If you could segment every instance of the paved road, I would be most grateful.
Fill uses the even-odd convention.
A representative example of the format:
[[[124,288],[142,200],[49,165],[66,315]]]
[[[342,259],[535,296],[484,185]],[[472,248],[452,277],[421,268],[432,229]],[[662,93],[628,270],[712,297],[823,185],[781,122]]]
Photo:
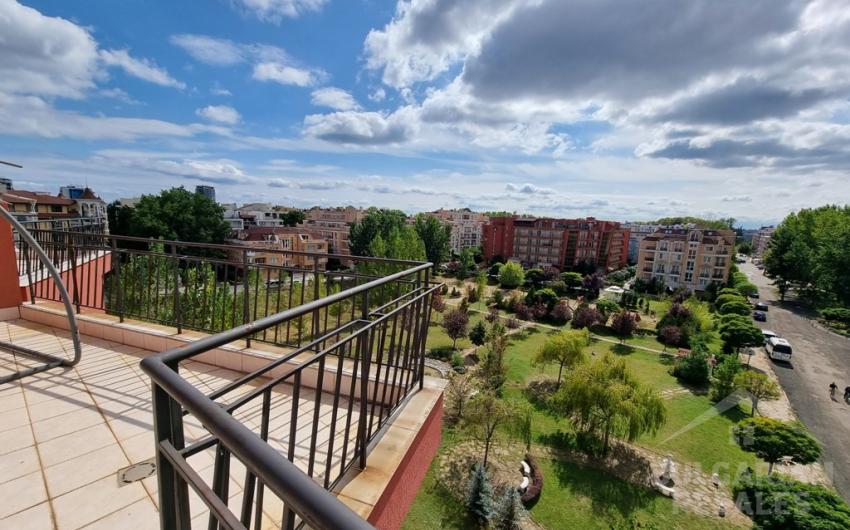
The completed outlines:
[[[774,363],[774,369],[797,415],[823,444],[825,469],[839,492],[846,500],[850,501],[850,407],[840,399],[844,387],[850,385],[850,340],[815,327],[805,311],[790,303],[781,304],[776,290],[757,268],[749,262],[738,266],[759,288],[761,299],[770,305],[767,323],[757,323],[760,327],[774,331],[791,342],[793,352],[792,363]],[[839,386],[836,400],[829,399],[828,386],[833,381]]]

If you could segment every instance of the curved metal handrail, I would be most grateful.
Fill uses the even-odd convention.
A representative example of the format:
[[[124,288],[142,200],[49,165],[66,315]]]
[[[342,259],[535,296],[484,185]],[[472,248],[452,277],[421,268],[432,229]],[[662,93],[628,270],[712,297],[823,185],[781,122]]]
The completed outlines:
[[[18,233],[35,252],[42,263],[51,275],[63,301],[69,321],[69,329],[74,348],[74,356],[72,360],[65,359],[61,359],[61,365],[69,367],[76,365],[81,359],[82,351],[76,317],[74,311],[70,296],[58,270],[43,249],[24,226],[9,212],[0,205],[0,215],[4,218],[16,229]]]

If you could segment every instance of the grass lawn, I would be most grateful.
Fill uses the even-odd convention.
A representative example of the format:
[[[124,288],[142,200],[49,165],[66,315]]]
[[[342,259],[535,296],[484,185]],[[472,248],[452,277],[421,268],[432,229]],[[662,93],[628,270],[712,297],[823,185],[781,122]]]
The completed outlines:
[[[401,528],[405,530],[436,530],[440,529],[455,530],[462,530],[476,527],[467,516],[464,505],[436,482],[437,457],[435,457],[420,487]]]
[[[715,413],[712,402],[706,396],[687,393],[666,401],[668,418],[666,424],[655,436],[642,438],[637,443],[662,453],[670,453],[679,459],[700,465],[703,471],[709,473],[716,471],[722,475],[739,471],[748,466],[760,461],[751,453],[744,452],[731,437],[731,428],[738,421],[750,415],[740,406],[719,414]],[[693,426],[685,429],[693,421]]]
[[[736,528],[724,522],[700,516],[675,506],[673,501],[645,488],[625,482],[598,471],[578,466],[569,462],[541,459],[539,463],[546,479],[540,499],[530,512],[534,520],[549,529],[559,529],[662,528],[713,529]]]
[[[546,480],[540,499],[530,510],[531,519],[549,529],[665,528],[685,528],[699,530],[734,528],[724,522],[699,516],[676,507],[670,499],[661,496],[650,490],[624,482],[599,471],[556,460],[540,459],[539,463]],[[466,529],[475,527],[466,515],[463,504],[436,482],[436,458],[426,475],[402,527],[406,530]]]
[[[645,436],[638,440],[639,444],[662,453],[671,453],[678,459],[699,465],[707,472],[712,472],[717,465],[728,465],[731,472],[758,462],[756,456],[741,450],[731,437],[730,430],[734,424],[747,416],[749,412],[745,404],[722,413],[716,413],[711,402],[706,395],[698,395],[682,387],[669,372],[672,362],[671,358],[651,352],[629,347],[630,341],[625,346],[593,339],[588,349],[598,355],[608,352],[625,357],[634,375],[642,382],[660,391],[676,392],[671,398],[665,399],[668,415],[667,424],[654,436]],[[504,395],[508,399],[526,400],[523,390],[527,380],[541,372],[556,378],[558,370],[557,365],[533,366],[530,360],[552,331],[546,328],[536,327],[514,336],[506,353],[508,369]],[[544,443],[556,433],[569,430],[566,422],[541,409],[535,409],[533,420],[534,439],[538,443]],[[660,347],[653,337],[642,337],[642,343],[654,348]],[[692,421],[694,426],[680,433]]]

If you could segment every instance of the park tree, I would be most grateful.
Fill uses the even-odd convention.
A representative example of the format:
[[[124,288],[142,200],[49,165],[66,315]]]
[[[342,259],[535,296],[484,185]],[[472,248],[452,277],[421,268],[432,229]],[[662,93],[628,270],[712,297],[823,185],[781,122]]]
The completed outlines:
[[[427,260],[432,263],[436,269],[449,258],[451,251],[450,244],[451,226],[444,223],[435,217],[424,214],[420,214],[416,216],[414,227],[417,234],[424,244]]]
[[[710,397],[713,401],[717,402],[723,400],[736,390],[735,377],[743,369],[737,355],[725,355],[713,371],[712,375]]]
[[[563,325],[570,321],[572,317],[572,311],[566,301],[562,300],[555,304],[550,313],[551,320],[556,324]]]
[[[464,421],[466,427],[473,436],[484,445],[483,466],[487,467],[490,451],[500,428],[505,427],[513,420],[515,411],[512,403],[500,398],[492,390],[485,390],[480,392],[467,404]]]
[[[459,339],[467,336],[468,322],[468,313],[460,309],[453,309],[444,314],[443,318],[442,327],[449,338],[453,340],[452,345],[453,349],[456,349],[456,341]]]
[[[487,526],[494,513],[494,509],[492,500],[493,490],[486,468],[486,461],[483,466],[480,462],[476,462],[471,471],[467,487],[467,491],[465,501],[466,508],[469,515],[476,523],[479,527],[483,528]]]
[[[644,433],[656,433],[666,421],[666,409],[660,394],[652,388],[641,384],[630,371],[624,359],[614,357],[607,353],[593,361],[579,365],[569,372],[560,388],[552,400],[554,410],[570,419],[579,431],[594,434],[603,441],[602,453],[607,453],[611,436],[620,437],[632,442]]]
[[[778,384],[769,378],[766,374],[750,370],[745,370],[738,373],[733,380],[736,387],[747,392],[751,401],[751,416],[757,412],[757,408],[760,401],[765,400],[769,401],[778,399],[780,396],[780,390]]]
[[[352,255],[370,256],[370,246],[377,237],[387,240],[394,231],[398,231],[406,225],[407,216],[403,211],[399,210],[382,209],[371,207],[361,221],[353,223],[349,232],[350,250]]]
[[[182,187],[161,190],[158,195],[143,195],[131,211],[112,203],[112,217],[116,222],[115,226],[109,225],[113,234],[118,235],[202,243],[221,244],[230,234],[231,230],[228,224],[223,218],[224,208],[203,195],[191,192]]]
[[[482,321],[478,321],[472,328],[469,333],[469,337],[471,342],[477,346],[481,346],[485,343],[487,334],[487,330],[485,325]]]
[[[516,488],[509,486],[504,488],[503,493],[496,506],[495,512],[492,523],[493,530],[520,530],[522,527],[522,522],[525,516],[525,511],[520,501],[520,497]]]
[[[666,346],[681,346],[682,340],[681,331],[679,327],[674,325],[667,325],[659,329],[658,336],[659,340]]]
[[[718,313],[722,315],[731,314],[741,315],[747,317],[752,312],[752,308],[750,304],[744,300],[731,300],[718,307]]]
[[[764,337],[760,329],[747,317],[733,313],[722,315],[720,319],[719,332],[724,344],[724,351],[727,353],[734,353],[739,351],[744,347],[753,347],[762,345],[764,342]]]
[[[637,323],[634,315],[630,311],[622,310],[617,313],[614,316],[611,323],[611,327],[614,332],[623,342],[632,336],[637,328]]]
[[[768,475],[772,472],[774,465],[781,460],[788,459],[797,464],[805,465],[817,461],[821,454],[821,447],[815,438],[798,422],[786,422],[766,417],[744,419],[733,428],[734,437],[743,450],[753,453],[769,464]]]
[[[586,304],[582,304],[573,312],[572,323],[572,327],[576,329],[590,328],[600,320],[600,313],[595,309]]]
[[[487,280],[487,276],[485,272],[481,271],[476,277],[475,281],[476,285],[477,296],[479,300],[483,299],[486,293]]]
[[[446,305],[442,295],[438,292],[434,292],[431,299],[431,308],[438,313],[442,313],[446,309]]]
[[[577,272],[563,272],[560,276],[560,280],[564,282],[567,289],[574,290],[581,287],[583,278],[581,274]]]
[[[467,404],[479,387],[477,379],[470,373],[461,374],[455,373],[449,376],[449,381],[446,387],[446,395],[447,407],[453,420],[459,422],[463,420]]]
[[[471,248],[463,248],[458,256],[457,278],[463,280],[469,275],[469,271],[475,267],[475,251]]]
[[[850,507],[833,489],[819,485],[804,483],[781,474],[774,474],[759,476],[751,472],[744,472],[736,482],[734,490],[736,502],[754,521],[756,528],[766,530],[842,530],[850,528]]]
[[[499,269],[499,282],[502,287],[511,289],[519,287],[524,283],[525,276],[524,271],[521,265],[515,262],[509,262],[502,265]]]
[[[533,288],[538,288],[542,286],[543,282],[547,280],[547,276],[543,269],[537,268],[533,268],[525,271],[525,283],[526,283]]]
[[[587,329],[578,329],[574,330],[566,330],[549,336],[541,347],[535,354],[532,361],[535,365],[556,364],[559,368],[557,383],[560,386],[564,369],[585,362],[586,358],[584,350],[590,343],[590,337]]]
[[[601,324],[606,325],[611,315],[617,312],[620,308],[619,304],[613,301],[603,299],[596,302],[595,306],[600,315],[599,320]]]
[[[505,327],[497,322],[492,325],[487,337],[487,351],[478,372],[481,379],[486,387],[496,392],[500,392],[503,385],[506,379],[507,371],[507,367],[504,358],[505,353],[509,344],[509,339]]]
[[[593,300],[598,298],[600,291],[604,284],[604,283],[601,277],[595,273],[592,273],[585,276],[582,281],[582,287],[587,298]]]

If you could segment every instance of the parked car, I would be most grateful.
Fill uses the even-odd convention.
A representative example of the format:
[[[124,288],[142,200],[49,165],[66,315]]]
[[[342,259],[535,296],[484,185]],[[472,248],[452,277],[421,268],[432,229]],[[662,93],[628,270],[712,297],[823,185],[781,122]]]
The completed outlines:
[[[759,293],[757,291],[749,295],[749,297],[755,299],[759,299],[760,297]]]
[[[768,304],[764,302],[756,302],[758,303],[754,304],[754,308],[756,311],[767,312],[769,309]]]
[[[757,321],[764,322],[766,322],[767,318],[766,314],[762,311],[754,311],[753,314],[753,319]]]
[[[766,344],[768,343],[771,338],[776,338],[780,337],[774,332],[770,330],[762,330],[762,333],[764,337],[765,343]]]

